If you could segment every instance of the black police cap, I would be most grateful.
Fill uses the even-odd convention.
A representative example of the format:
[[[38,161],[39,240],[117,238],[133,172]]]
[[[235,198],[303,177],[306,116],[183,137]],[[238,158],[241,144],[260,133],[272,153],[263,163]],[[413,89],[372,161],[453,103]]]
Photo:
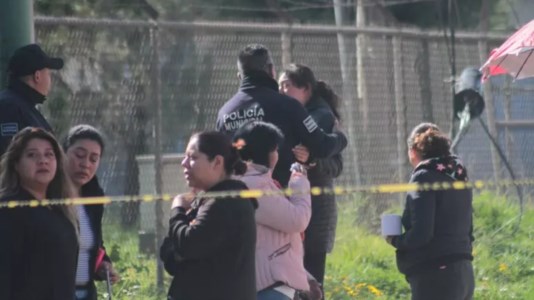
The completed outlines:
[[[13,76],[24,76],[33,74],[34,72],[45,68],[57,70],[61,69],[64,64],[63,60],[59,58],[50,57],[43,51],[39,45],[35,44],[30,44],[16,49],[9,61],[8,66],[8,72]]]

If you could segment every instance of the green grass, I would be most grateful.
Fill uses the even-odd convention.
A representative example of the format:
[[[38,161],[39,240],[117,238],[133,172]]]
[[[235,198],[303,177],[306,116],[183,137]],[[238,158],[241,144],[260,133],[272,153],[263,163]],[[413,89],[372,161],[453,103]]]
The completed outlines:
[[[109,225],[104,227],[104,234],[106,241],[106,248],[115,268],[119,272],[121,279],[117,284],[113,285],[112,292],[113,299],[121,300],[132,299],[165,299],[167,289],[170,284],[168,276],[165,277],[165,288],[160,291],[157,289],[156,280],[157,276],[156,267],[156,259],[155,255],[139,254],[137,231],[129,229],[124,229],[117,225]],[[97,288],[100,299],[107,299],[107,288],[105,282],[97,282]]]
[[[396,271],[393,248],[388,245],[380,236],[370,233],[371,229],[361,226],[357,217],[363,204],[359,201],[340,201],[338,210],[339,214],[336,241],[333,252],[327,257],[327,267],[324,286],[326,299],[369,299],[378,298],[405,299],[409,293],[409,289],[401,275]]]
[[[488,192],[483,192],[475,197],[475,242],[474,247],[476,282],[475,299],[485,300],[514,299],[534,299],[534,232],[534,209],[527,205],[520,228],[515,232],[519,211],[517,205],[504,198]],[[339,216],[336,242],[334,251],[328,256],[325,283],[325,292],[327,300],[362,299],[409,299],[410,294],[409,287],[404,278],[395,268],[394,249],[376,234],[376,223],[368,220],[380,217],[369,214],[368,200],[354,199],[346,199],[339,202]],[[170,282],[168,276],[165,277],[165,288],[160,292],[156,287],[156,261],[154,255],[149,256],[138,253],[138,240],[136,230],[122,230],[118,225],[106,225],[104,233],[108,250],[123,279],[113,289],[113,299],[163,299]],[[101,283],[98,287],[100,296],[104,299],[106,288]],[[365,216],[361,217],[361,208],[366,205]],[[374,223],[370,228],[361,225]]]
[[[518,206],[488,192],[483,192],[475,197],[475,227],[474,262],[476,277],[475,299],[487,300],[510,299],[533,299],[534,289],[534,211],[529,205],[523,216],[520,228],[514,233],[519,213]],[[339,218],[337,236],[334,252],[327,259],[327,275],[325,279],[325,293],[328,299],[338,300],[351,299],[409,299],[409,287],[403,276],[397,271],[394,256],[394,249],[385,242],[382,237],[373,234],[374,230],[360,226],[356,217],[362,201],[342,201],[339,206]]]

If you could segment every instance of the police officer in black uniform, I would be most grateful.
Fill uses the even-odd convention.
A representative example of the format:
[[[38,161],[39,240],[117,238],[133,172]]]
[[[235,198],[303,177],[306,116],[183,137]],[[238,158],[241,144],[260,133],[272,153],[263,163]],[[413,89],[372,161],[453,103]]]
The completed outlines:
[[[347,140],[344,134],[337,132],[326,134],[316,123],[297,100],[279,93],[274,67],[269,51],[265,46],[258,44],[253,44],[245,47],[239,54],[238,62],[239,76],[242,82],[238,91],[219,111],[217,122],[217,130],[233,135],[241,125],[251,120],[261,120],[272,123],[281,129],[285,137],[284,141],[279,150],[279,160],[273,172],[273,177],[280,182],[283,186],[287,186],[290,175],[290,166],[295,160],[292,150],[297,144],[302,144],[310,150],[312,156],[323,159],[339,152],[347,146]]]
[[[36,44],[30,44],[17,49],[8,62],[8,88],[0,92],[0,155],[5,152],[13,136],[22,129],[29,126],[42,128],[49,131],[53,131],[50,126],[41,113],[37,110],[35,106],[44,102],[51,89],[51,77],[50,70],[60,70],[63,66],[63,60],[59,58],[54,58],[50,57]]]

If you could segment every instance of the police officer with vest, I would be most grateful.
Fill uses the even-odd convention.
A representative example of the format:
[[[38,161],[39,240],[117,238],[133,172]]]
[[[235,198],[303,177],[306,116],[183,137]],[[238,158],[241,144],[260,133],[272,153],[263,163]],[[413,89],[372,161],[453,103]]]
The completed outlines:
[[[60,70],[63,66],[63,59],[50,57],[36,44],[30,44],[17,49],[8,62],[8,88],[0,92],[0,155],[5,152],[13,136],[22,129],[29,126],[42,128],[49,131],[53,130],[40,112],[36,109],[36,105],[44,102],[51,89],[51,70]]]
[[[251,120],[260,120],[272,123],[280,128],[285,138],[279,149],[279,160],[273,172],[273,177],[286,187],[290,176],[290,166],[295,160],[292,150],[297,144],[302,144],[308,148],[312,155],[317,158],[324,158],[340,152],[347,144],[347,140],[344,134],[336,132],[327,135],[316,123],[297,100],[279,93],[274,66],[269,51],[265,46],[258,44],[253,44],[245,47],[240,53],[238,59],[238,75],[241,81],[240,87],[237,93],[223,105],[218,114],[217,125],[217,130],[233,135],[241,125]]]

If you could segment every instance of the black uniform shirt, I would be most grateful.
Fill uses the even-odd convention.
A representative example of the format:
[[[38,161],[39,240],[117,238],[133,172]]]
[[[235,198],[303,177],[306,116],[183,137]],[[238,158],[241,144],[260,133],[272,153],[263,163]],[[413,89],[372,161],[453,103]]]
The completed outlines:
[[[26,127],[37,127],[52,132],[52,129],[41,113],[34,107],[44,102],[46,97],[36,91],[23,82],[15,79],[11,81],[8,88],[0,93],[0,155],[5,152],[12,138],[17,132]]]
[[[296,161],[291,148],[301,143],[306,146],[314,157],[321,158],[328,157],[339,152],[347,146],[346,136],[339,132],[327,134],[322,130],[299,102],[292,98],[278,93],[278,83],[264,72],[252,72],[245,75],[243,79],[239,90],[219,111],[217,122],[217,130],[233,135],[241,125],[252,120],[261,120],[278,126],[284,135],[284,141],[279,150],[279,160],[273,172],[273,177],[286,187],[290,176],[290,165]]]

